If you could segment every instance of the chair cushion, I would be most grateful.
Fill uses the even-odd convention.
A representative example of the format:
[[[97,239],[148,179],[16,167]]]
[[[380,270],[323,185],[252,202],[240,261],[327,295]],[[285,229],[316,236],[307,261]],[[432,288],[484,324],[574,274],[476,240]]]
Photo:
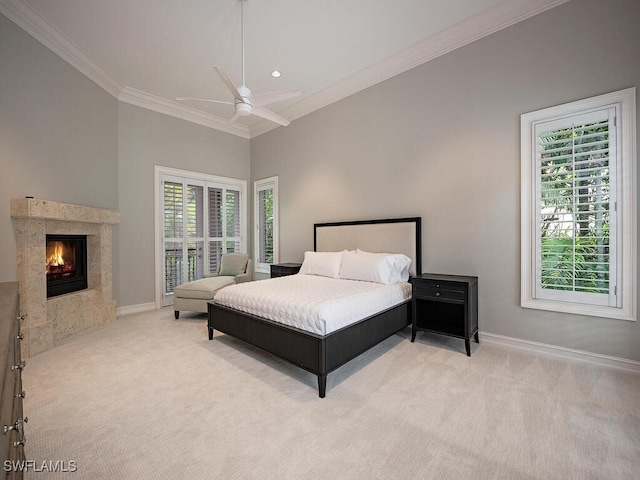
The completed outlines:
[[[222,255],[221,260],[220,268],[218,274],[220,276],[233,276],[245,273],[248,259],[248,255],[246,254],[231,253],[229,254]]]
[[[201,279],[186,283],[179,286],[174,289],[174,297],[179,298],[201,299],[208,300],[212,299],[218,290],[224,287],[235,283],[234,277],[208,277]]]

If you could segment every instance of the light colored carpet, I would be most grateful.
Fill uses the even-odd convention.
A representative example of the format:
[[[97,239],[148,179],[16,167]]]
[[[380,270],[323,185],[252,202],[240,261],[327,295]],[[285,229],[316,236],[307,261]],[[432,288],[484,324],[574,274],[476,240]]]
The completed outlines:
[[[394,336],[328,376],[326,399],[319,399],[315,376],[219,332],[208,342],[204,315],[182,314],[177,322],[170,307],[159,311],[124,316],[105,326],[83,331],[53,349],[28,360],[24,375],[28,459],[37,461],[76,461],[76,473],[27,473],[27,479],[391,479],[637,479],[640,466],[640,376],[630,372],[524,353],[501,347],[472,343],[472,357],[464,355],[464,341],[419,333],[415,343],[409,342],[410,328]]]

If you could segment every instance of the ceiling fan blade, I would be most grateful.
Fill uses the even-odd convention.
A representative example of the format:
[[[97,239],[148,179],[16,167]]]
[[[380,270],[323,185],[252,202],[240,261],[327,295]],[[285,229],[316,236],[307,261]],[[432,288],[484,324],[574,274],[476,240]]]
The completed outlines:
[[[263,107],[254,107],[251,113],[257,116],[274,122],[284,126],[289,126],[290,122],[284,118],[267,109]]]
[[[302,93],[300,89],[294,88],[296,89],[292,89],[262,94],[253,96],[252,101],[252,105],[255,107],[259,107],[267,105],[283,100],[295,97],[300,96]]]
[[[230,105],[234,105],[234,103],[233,102],[221,101],[200,98],[186,97],[176,97],[177,102],[178,101],[199,101],[213,103],[225,104]]]
[[[216,72],[225,84],[235,98],[242,101],[242,96],[237,88],[229,78],[225,72],[222,68],[218,66],[213,66]]]
[[[227,122],[226,125],[228,127],[236,121],[239,116],[240,116],[237,110]]]

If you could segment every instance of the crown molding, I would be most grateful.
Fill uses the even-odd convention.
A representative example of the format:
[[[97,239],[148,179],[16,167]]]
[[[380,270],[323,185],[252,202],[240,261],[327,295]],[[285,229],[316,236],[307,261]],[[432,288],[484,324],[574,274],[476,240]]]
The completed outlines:
[[[23,0],[0,0],[0,12],[68,63],[110,94],[116,98],[123,87],[115,78],[81,50],[67,37],[43,18],[39,13]]]
[[[493,33],[564,3],[570,0],[506,0],[500,4],[454,25],[423,40],[320,91],[305,97],[278,113],[292,121],[344,98]],[[124,102],[245,138],[253,138],[280,126],[264,120],[260,121],[251,128],[236,124],[228,127],[224,119],[120,84],[114,77],[83,52],[61,32],[48,22],[23,0],[0,0],[0,12],[110,94]]]
[[[49,49],[114,97],[120,101],[153,111],[178,118],[210,128],[233,134],[245,138],[249,138],[249,131],[247,127],[237,124],[227,127],[226,119],[197,110],[148,93],[124,86],[91,58],[82,51],[66,36],[47,21],[35,10],[29,4],[22,0],[0,0],[0,12]]]
[[[377,63],[363,69],[325,89],[304,98],[278,113],[284,117],[292,121],[390,78],[503,29],[564,3],[570,0],[510,0],[480,13],[426,38]],[[252,138],[278,127],[267,122],[260,122],[251,129]]]
[[[250,137],[249,130],[246,126],[235,123],[227,127],[227,119],[198,110],[154,95],[125,86],[117,97],[119,101],[184,120],[214,129],[249,139]]]

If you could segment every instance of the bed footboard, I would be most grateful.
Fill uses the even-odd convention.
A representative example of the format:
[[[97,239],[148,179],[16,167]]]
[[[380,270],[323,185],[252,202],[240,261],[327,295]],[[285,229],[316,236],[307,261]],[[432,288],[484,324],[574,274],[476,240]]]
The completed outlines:
[[[209,340],[213,338],[214,329],[239,339],[272,353],[306,370],[316,374],[325,373],[322,367],[321,352],[322,336],[306,332],[278,323],[220,305],[209,303],[208,312],[208,320]]]
[[[208,304],[208,340],[213,339],[215,329],[265,350],[305,370],[317,375],[319,396],[325,398],[327,374],[409,325],[411,321],[410,302],[406,302],[330,334],[323,336],[311,333],[213,303]]]

